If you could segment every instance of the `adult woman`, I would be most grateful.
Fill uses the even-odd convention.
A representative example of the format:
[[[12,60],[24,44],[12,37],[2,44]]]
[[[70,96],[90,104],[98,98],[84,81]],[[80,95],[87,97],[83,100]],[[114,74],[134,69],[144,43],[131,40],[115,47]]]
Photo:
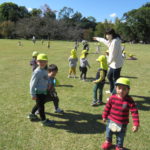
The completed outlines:
[[[106,31],[105,36],[106,34],[106,39],[98,37],[93,37],[93,40],[96,40],[105,44],[109,49],[109,53],[108,62],[109,68],[108,75],[107,75],[110,85],[110,92],[112,93],[114,89],[114,85],[116,81],[120,76],[121,69],[123,65],[123,60],[121,47],[121,43],[120,36],[116,34],[114,30],[112,29],[108,29],[110,30]]]

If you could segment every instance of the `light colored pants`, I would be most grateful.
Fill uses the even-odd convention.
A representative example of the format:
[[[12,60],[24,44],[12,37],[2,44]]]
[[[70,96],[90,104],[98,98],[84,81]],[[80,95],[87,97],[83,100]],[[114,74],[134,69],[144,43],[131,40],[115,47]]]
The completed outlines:
[[[74,75],[76,75],[76,67],[70,67],[69,70],[69,74],[70,76],[73,72]]]

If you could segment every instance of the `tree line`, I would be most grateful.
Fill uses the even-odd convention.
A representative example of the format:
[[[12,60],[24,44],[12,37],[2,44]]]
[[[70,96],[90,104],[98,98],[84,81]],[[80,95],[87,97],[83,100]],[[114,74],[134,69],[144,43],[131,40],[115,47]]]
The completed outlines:
[[[0,38],[23,38],[28,39],[32,37],[33,35],[37,38],[42,39],[68,40],[79,40],[83,39],[88,40],[92,40],[92,36],[97,36],[104,37],[104,34],[107,28],[114,28],[124,41],[142,42],[146,43],[150,43],[150,37],[149,39],[150,31],[150,3],[146,3],[146,4],[137,9],[132,10],[123,14],[122,18],[116,18],[114,23],[106,19],[104,22],[96,22],[95,18],[91,16],[85,18],[80,12],[76,12],[71,8],[66,7],[62,8],[59,12],[53,10],[46,4],[39,9],[35,8],[30,11],[24,6],[19,6],[16,4],[11,2],[7,2],[0,5]]]

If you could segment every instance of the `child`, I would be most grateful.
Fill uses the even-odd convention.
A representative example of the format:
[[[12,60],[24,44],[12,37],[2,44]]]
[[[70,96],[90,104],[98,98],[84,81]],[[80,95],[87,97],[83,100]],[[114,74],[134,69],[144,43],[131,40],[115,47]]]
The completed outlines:
[[[116,92],[117,94],[111,96],[105,107],[105,108],[102,116],[105,123],[106,119],[108,120],[106,130],[106,140],[102,145],[102,149],[106,150],[110,148],[112,145],[112,135],[115,134],[117,139],[116,150],[123,150],[123,144],[126,131],[127,125],[129,122],[129,111],[131,112],[133,123],[132,131],[135,132],[138,130],[139,124],[139,119],[138,110],[136,107],[136,105],[132,98],[128,95],[129,93],[130,87],[130,83],[129,79],[125,78],[119,78],[116,82],[115,84],[116,88]]]
[[[44,68],[46,67],[48,62],[48,58],[46,54],[39,54],[37,57],[37,63],[39,67],[33,72],[30,82],[30,91],[33,101],[34,99],[36,103],[31,112],[28,116],[28,118],[32,121],[37,120],[38,118],[35,114],[35,113],[38,109],[41,120],[41,124],[44,126],[48,126],[54,124],[54,121],[53,121],[46,119],[45,112],[44,104],[46,99],[47,90],[48,86],[48,73],[46,69]]]
[[[96,54],[99,54],[100,53],[100,49],[101,45],[100,42],[97,42],[96,49]]]
[[[50,66],[49,64],[48,71],[48,92],[46,100],[46,102],[51,101],[53,101],[55,108],[55,113],[64,113],[64,111],[59,108],[59,99],[57,95],[57,93],[55,89],[56,84],[56,80],[55,77],[58,72],[58,67],[56,65],[52,64]]]
[[[83,79],[84,82],[86,79],[87,69],[87,65],[90,69],[90,66],[87,59],[86,58],[88,54],[87,50],[83,50],[82,53],[82,55],[80,57],[80,65],[79,69],[81,73],[80,76],[81,81]]]
[[[33,71],[38,67],[37,63],[36,59],[37,61],[37,57],[39,53],[36,51],[35,50],[32,54],[32,61],[31,59],[30,64],[32,67],[32,71]]]
[[[96,76],[96,80],[92,82],[94,82],[95,83],[93,93],[93,99],[92,106],[96,106],[102,104],[103,92],[103,88],[105,83],[105,79],[107,72],[108,69],[107,60],[106,56],[102,55],[95,61],[101,62],[100,63],[100,67],[97,72]],[[99,89],[99,99],[97,99],[97,92]]]
[[[71,50],[71,56],[68,58],[69,64],[70,69],[69,67],[69,73],[68,78],[70,78],[72,73],[73,73],[73,77],[76,78],[76,68],[78,60],[76,53],[76,50],[74,49]]]

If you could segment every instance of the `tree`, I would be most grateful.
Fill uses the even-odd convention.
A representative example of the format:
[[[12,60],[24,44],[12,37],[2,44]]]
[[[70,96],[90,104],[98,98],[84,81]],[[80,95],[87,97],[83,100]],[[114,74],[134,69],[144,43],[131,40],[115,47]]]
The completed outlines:
[[[31,16],[34,17],[40,17],[42,14],[42,10],[40,9],[33,8],[30,13]]]
[[[19,19],[20,15],[19,13],[19,9],[18,5],[14,4],[15,3],[7,2],[9,3],[4,3],[0,5],[0,19],[1,23],[3,21],[8,21],[9,20],[15,22]]]
[[[43,13],[44,17],[51,18],[52,19],[56,19],[56,13],[55,15],[56,11],[51,10],[51,8],[46,4],[41,8],[43,9]]]
[[[59,19],[62,19],[67,20],[71,18],[74,12],[75,11],[71,8],[65,7],[62,9],[61,9],[58,15]]]
[[[12,38],[14,32],[15,26],[13,22],[9,21],[5,21],[1,23],[0,24],[0,35],[6,38]]]

